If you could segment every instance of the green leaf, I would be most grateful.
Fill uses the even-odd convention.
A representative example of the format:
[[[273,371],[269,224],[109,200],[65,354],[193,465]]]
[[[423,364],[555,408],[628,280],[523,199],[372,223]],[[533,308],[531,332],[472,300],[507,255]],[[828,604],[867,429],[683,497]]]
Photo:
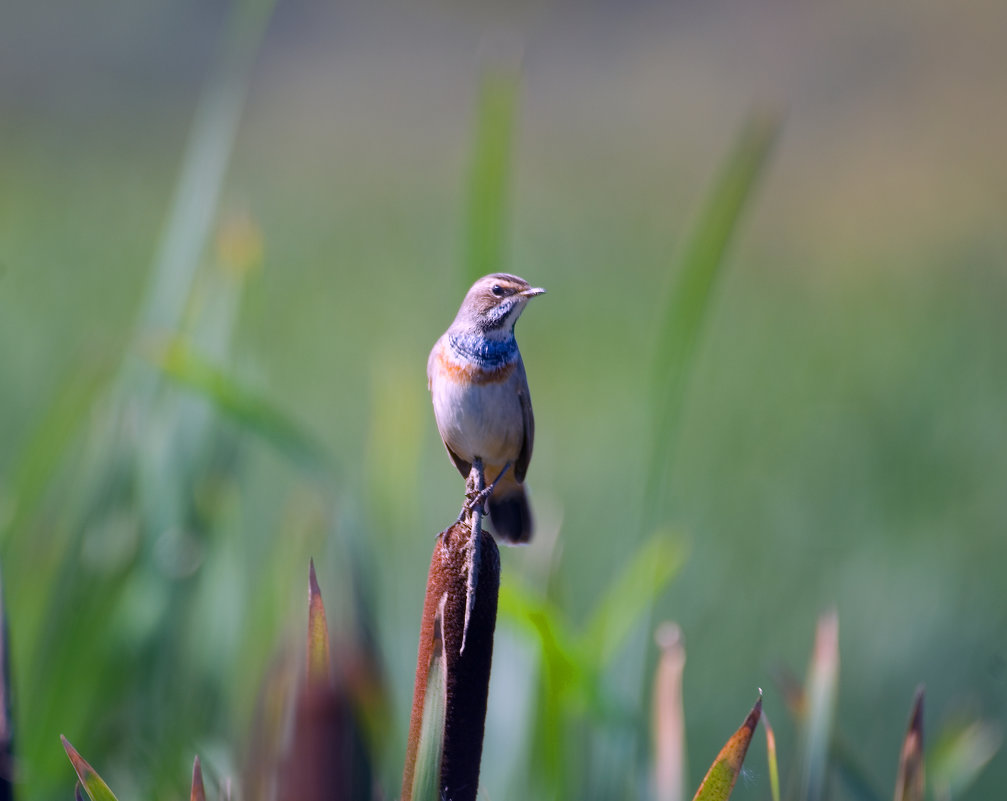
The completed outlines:
[[[167,377],[207,398],[221,411],[249,430],[257,434],[284,453],[296,464],[315,476],[329,480],[333,473],[332,461],[316,441],[275,407],[195,352],[185,341],[176,338],[168,342],[164,347],[148,350],[148,358]]]
[[[744,125],[733,150],[696,222],[686,238],[684,246],[675,260],[676,274],[673,286],[664,303],[657,338],[653,392],[653,449],[650,457],[645,505],[646,523],[652,525],[659,520],[659,500],[673,457],[681,425],[681,414],[705,319],[712,306],[714,289],[723,267],[725,253],[769,156],[780,126],[775,113],[753,113]]]
[[[117,801],[116,797],[97,773],[81,756],[65,737],[61,734],[61,741],[82,786],[92,801]]]
[[[684,548],[662,531],[640,546],[607,589],[597,604],[589,620],[584,637],[585,649],[592,664],[600,667],[611,659],[636,625],[643,619],[685,561]]]
[[[483,75],[478,102],[476,138],[469,179],[466,259],[467,285],[483,275],[502,271],[507,221],[507,211],[516,108],[520,85],[517,73],[490,70]]]
[[[726,801],[729,797],[740,773],[753,734],[761,715],[762,698],[761,691],[759,698],[741,726],[727,742],[709,769],[695,796],[693,801]]]
[[[424,702],[423,715],[414,771],[410,801],[440,801],[440,778],[444,736],[446,705],[446,660],[444,650],[442,633],[444,598],[435,618],[433,639]]]

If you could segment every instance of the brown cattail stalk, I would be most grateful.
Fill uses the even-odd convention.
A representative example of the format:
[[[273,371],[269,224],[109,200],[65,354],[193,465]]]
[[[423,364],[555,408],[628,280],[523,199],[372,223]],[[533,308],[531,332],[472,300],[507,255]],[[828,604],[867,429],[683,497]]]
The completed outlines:
[[[446,668],[446,701],[440,777],[440,797],[452,801],[476,801],[496,617],[500,570],[499,551],[492,537],[481,529],[481,515],[474,511],[442,533],[435,546],[430,566],[421,625],[413,703],[402,790],[402,801],[411,801],[432,648],[435,644],[435,619],[442,608],[442,638]]]

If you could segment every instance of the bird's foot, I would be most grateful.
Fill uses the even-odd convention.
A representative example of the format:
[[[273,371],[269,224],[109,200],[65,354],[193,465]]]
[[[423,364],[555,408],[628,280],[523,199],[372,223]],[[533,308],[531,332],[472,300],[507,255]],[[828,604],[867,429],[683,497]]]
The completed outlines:
[[[484,506],[485,502],[493,492],[497,484],[511,466],[511,462],[507,462],[491,484],[480,490],[468,489],[466,493],[466,502],[463,506],[462,511],[462,516],[469,512],[479,509],[485,514],[486,512]]]

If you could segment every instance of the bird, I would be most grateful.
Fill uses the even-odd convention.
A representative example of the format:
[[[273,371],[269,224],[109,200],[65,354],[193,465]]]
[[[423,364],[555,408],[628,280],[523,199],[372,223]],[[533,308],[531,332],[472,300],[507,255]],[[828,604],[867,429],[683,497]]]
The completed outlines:
[[[490,521],[498,539],[511,544],[527,543],[532,536],[533,524],[524,482],[533,450],[535,423],[524,363],[514,335],[514,326],[530,299],[546,292],[543,288],[531,286],[525,279],[506,273],[493,273],[478,279],[467,292],[452,324],[433,346],[428,359],[427,373],[437,428],[449,456],[461,475],[468,478],[474,465],[483,470],[483,485],[493,478],[486,494]],[[469,502],[481,503],[483,499],[470,497]]]

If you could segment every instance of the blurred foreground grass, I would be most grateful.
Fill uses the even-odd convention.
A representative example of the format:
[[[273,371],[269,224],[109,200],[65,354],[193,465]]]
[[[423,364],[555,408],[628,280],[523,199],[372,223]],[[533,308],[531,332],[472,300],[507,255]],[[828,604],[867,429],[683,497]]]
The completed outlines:
[[[65,136],[33,117],[10,131],[0,162],[4,183],[0,229],[0,554],[11,633],[21,767],[33,798],[66,797],[67,770],[57,737],[63,731],[97,764],[121,798],[179,796],[195,749],[218,774],[234,771],[260,682],[278,644],[300,631],[304,565],[316,555],[335,632],[351,630],[350,609],[380,621],[376,630],[391,686],[396,739],[403,743],[423,576],[433,534],[448,523],[459,490],[435,434],[423,380],[427,349],[455,312],[461,293],[463,162],[452,154],[405,171],[382,168],[381,137],[359,162],[350,146],[300,153],[271,140],[291,119],[277,99],[250,109],[211,231],[261,238],[263,256],[235,269],[224,245],[200,248],[198,279],[178,328],[216,368],[196,390],[157,378],[154,393],[107,406],[118,364],[147,376],[176,324],[137,341],[132,333],[176,170],[183,128],[170,107],[154,109],[151,122],[101,129],[68,153]],[[660,500],[689,555],[653,614],[678,620],[690,645],[685,694],[692,775],[696,778],[776,664],[803,665],[816,617],[834,603],[843,622],[843,663],[837,720],[878,786],[888,787],[911,689],[922,679],[936,726],[976,713],[1001,722],[1007,713],[1007,601],[1000,575],[1007,560],[1007,424],[1007,244],[1001,234],[954,212],[909,238],[854,243],[836,253],[788,243],[787,223],[828,231],[829,219],[809,222],[801,192],[770,180],[738,242],[708,318],[683,408],[680,438]],[[542,588],[576,626],[587,619],[636,539],[653,439],[648,395],[669,256],[716,168],[712,160],[684,190],[675,182],[690,172],[641,168],[623,181],[607,176],[604,158],[623,142],[583,143],[551,161],[541,134],[516,148],[508,268],[550,289],[546,300],[522,319],[519,332],[536,406],[538,440],[529,480],[540,522],[540,540],[529,549],[504,553],[504,582]],[[529,755],[513,746],[526,733],[535,663],[521,631],[502,626],[497,647],[483,775],[486,788],[504,788],[527,771]],[[973,797],[993,797],[1007,777],[1002,758],[980,778]],[[390,147],[428,148],[421,130],[410,140],[385,132]],[[255,415],[260,403],[282,411],[287,429]],[[390,747],[382,775],[396,776],[402,747]],[[749,652],[758,671],[733,667],[738,649]],[[765,709],[781,721],[783,703],[767,691]],[[471,121],[462,113],[453,121],[462,143]],[[314,452],[331,454],[335,466],[319,468]],[[783,174],[789,165],[786,138],[777,157]]]

